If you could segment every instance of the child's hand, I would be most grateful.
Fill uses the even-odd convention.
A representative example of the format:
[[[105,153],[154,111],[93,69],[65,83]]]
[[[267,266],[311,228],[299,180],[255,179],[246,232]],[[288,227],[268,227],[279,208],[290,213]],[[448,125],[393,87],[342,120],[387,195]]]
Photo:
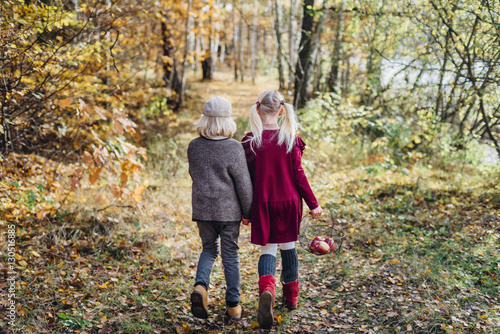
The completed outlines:
[[[250,219],[248,219],[242,218],[242,221],[243,225],[249,225],[251,223]]]
[[[311,210],[310,214],[315,218],[320,217],[323,211],[321,207],[319,205],[318,207],[312,210]]]

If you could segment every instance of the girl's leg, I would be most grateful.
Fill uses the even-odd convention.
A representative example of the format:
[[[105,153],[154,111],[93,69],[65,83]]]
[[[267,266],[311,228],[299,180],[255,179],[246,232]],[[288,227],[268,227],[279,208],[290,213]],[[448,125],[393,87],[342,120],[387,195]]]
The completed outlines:
[[[261,255],[259,259],[258,268],[259,277],[266,275],[275,275],[276,271],[276,259],[278,244],[268,244],[261,247]]]
[[[259,281],[259,302],[257,318],[260,327],[264,329],[270,329],[273,324],[273,308],[276,294],[275,285],[276,281],[274,276],[276,272],[276,264],[277,244],[268,244],[265,246],[261,246],[261,254],[258,265]]]
[[[239,223],[226,224],[220,227],[221,249],[221,254],[227,288],[226,291],[226,303],[228,307],[236,307],[240,301],[240,265],[238,251],[239,251],[238,240],[240,232],[240,224]]]
[[[280,251],[282,260],[283,274],[282,279],[284,283],[289,283],[298,279],[298,267],[299,269],[298,255],[295,246],[295,242],[290,242],[288,243],[284,243],[280,244]]]
[[[200,237],[201,237],[203,249],[198,262],[195,285],[203,285],[207,291],[210,283],[210,277],[212,269],[214,262],[218,255],[219,250],[218,239],[218,234],[216,228],[214,224],[201,222],[197,222]]]
[[[288,243],[280,244],[280,249],[282,261],[282,274],[283,292],[285,299],[285,303],[288,309],[294,309],[297,307],[298,299],[299,288],[298,277],[298,271],[299,267],[298,256],[295,246],[295,242],[290,242]]]

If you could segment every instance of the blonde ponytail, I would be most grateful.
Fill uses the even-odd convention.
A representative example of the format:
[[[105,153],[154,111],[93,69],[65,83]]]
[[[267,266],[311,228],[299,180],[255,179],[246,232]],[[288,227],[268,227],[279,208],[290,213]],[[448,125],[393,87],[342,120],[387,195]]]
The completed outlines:
[[[284,98],[282,94],[274,90],[265,90],[260,93],[256,104],[251,107],[249,117],[252,135],[252,139],[250,141],[250,146],[254,151],[254,145],[259,148],[262,144],[262,138],[263,126],[262,119],[257,110],[258,106],[262,114],[275,115],[283,109],[284,113],[278,120],[278,124],[280,128],[278,136],[278,145],[285,143],[287,153],[291,152],[295,143],[297,124],[294,110],[292,105],[284,102]]]
[[[257,104],[254,104],[250,109],[249,120],[252,134],[252,138],[250,142],[250,146],[253,152],[254,150],[254,144],[255,146],[256,147],[260,147],[262,143],[262,137],[263,127],[262,120],[258,113],[257,108]]]
[[[297,124],[294,110],[292,105],[284,102],[283,106],[284,110],[284,114],[279,121],[280,131],[278,138],[278,145],[280,145],[284,142],[287,148],[287,153],[291,152],[295,143],[295,140],[297,128]]]

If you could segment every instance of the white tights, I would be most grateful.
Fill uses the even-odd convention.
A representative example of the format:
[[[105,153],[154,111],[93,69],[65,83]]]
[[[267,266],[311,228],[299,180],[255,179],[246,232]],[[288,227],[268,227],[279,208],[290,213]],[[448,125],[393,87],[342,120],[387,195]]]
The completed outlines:
[[[263,246],[260,247],[261,251],[261,255],[268,254],[276,257],[277,256],[278,244],[280,248],[280,250],[287,250],[294,249],[295,247],[295,242],[288,242],[286,243],[278,243],[280,244],[272,243],[268,243],[267,245]]]

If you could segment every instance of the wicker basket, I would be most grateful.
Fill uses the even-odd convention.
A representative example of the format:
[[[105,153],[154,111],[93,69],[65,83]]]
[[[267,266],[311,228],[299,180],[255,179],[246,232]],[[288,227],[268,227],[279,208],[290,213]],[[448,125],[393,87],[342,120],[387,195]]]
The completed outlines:
[[[309,214],[303,215],[301,222],[301,233],[298,238],[301,248],[310,253],[319,256],[331,254],[338,254],[341,252],[343,243],[346,236],[336,216],[329,212],[328,214],[318,218],[314,218]],[[313,252],[310,248],[313,239],[318,236],[331,238],[335,241],[335,246],[334,250],[323,254]]]

